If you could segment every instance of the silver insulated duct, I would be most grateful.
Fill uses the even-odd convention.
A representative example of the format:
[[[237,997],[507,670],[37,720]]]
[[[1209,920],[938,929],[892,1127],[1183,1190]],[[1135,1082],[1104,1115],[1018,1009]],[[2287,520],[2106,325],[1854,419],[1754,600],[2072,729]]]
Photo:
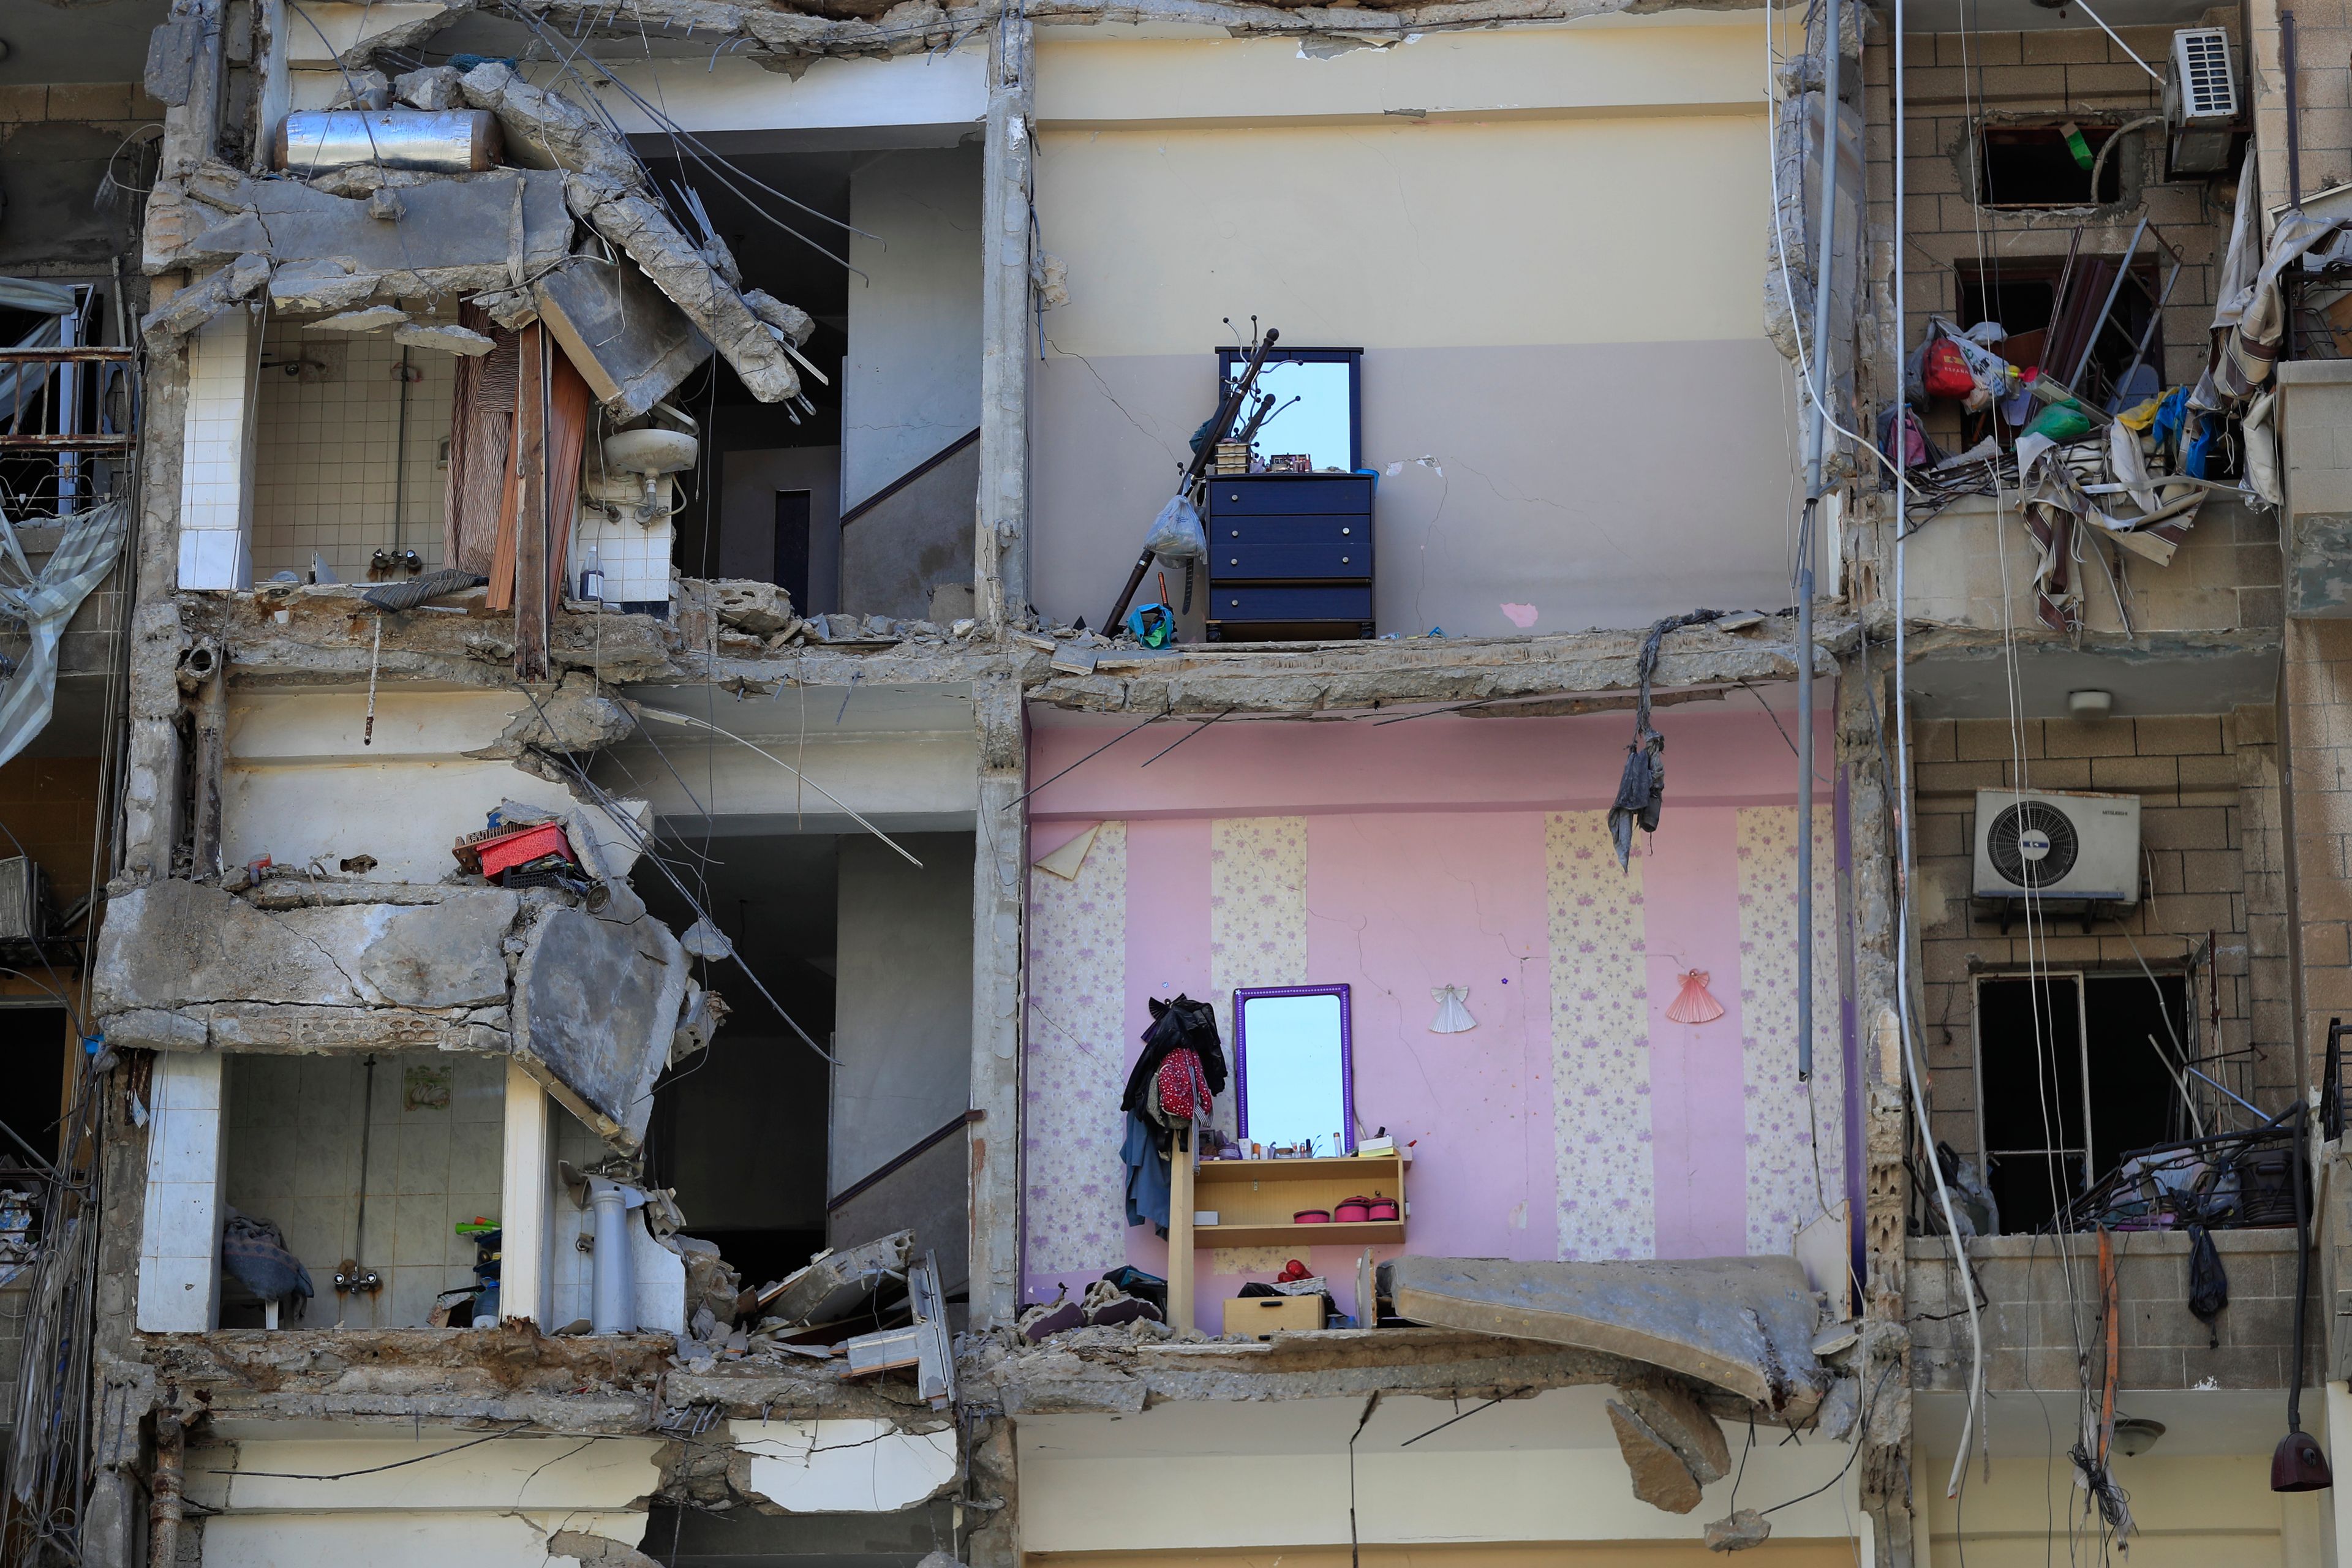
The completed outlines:
[[[313,176],[349,167],[376,166],[383,169],[452,174],[486,171],[496,166],[503,153],[501,132],[494,114],[479,110],[424,110],[394,109],[376,110],[350,110],[290,113],[281,121],[275,143],[275,166],[297,176]]]

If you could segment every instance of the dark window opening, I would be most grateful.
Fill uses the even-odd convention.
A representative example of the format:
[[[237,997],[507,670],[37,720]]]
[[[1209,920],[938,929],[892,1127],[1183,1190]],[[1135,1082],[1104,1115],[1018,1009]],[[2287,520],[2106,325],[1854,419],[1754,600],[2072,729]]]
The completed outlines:
[[[2001,210],[2113,205],[2121,199],[2121,153],[2109,158],[2099,167],[2097,192],[2093,191],[2090,168],[2082,161],[2085,152],[2092,162],[2116,132],[2112,126],[2075,126],[2084,152],[2079,153],[2062,125],[1980,127],[1978,167],[1979,205]]]
[[[0,1169],[27,1163],[23,1144],[28,1144],[45,1159],[52,1159],[57,1152],[63,1105],[68,1016],[63,1009],[45,1006],[0,1008],[0,1060],[5,1060],[5,1093],[0,1093],[0,1121],[20,1140],[0,1138]]]
[[[2179,973],[2148,977],[2137,973],[1983,977],[1977,984],[1978,1079],[1989,1184],[1998,1204],[2004,1235],[2044,1230],[2071,1200],[2114,1170],[2126,1153],[2190,1134],[2180,1097],[2150,1037],[2163,1043],[2166,1059],[2188,1031],[2186,977]]]
[[[809,593],[813,492],[803,489],[776,491],[775,510],[773,582],[787,590],[795,607],[806,607],[812,603]]]

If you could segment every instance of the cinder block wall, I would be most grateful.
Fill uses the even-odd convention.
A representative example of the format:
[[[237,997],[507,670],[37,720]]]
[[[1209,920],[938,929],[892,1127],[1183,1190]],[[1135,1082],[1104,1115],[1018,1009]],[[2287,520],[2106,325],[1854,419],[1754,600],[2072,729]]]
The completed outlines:
[[[2229,1281],[2230,1303],[2216,1318],[2212,1332],[2189,1310],[2189,1239],[2185,1235],[2147,1232],[2115,1234],[2119,1316],[2118,1385],[2133,1390],[2179,1390],[2205,1385],[2235,1390],[2284,1389],[2292,1358],[2296,1266],[2293,1229],[2220,1231],[2212,1236]],[[1995,1392],[2030,1389],[2071,1392],[2104,1375],[2105,1347],[2095,1237],[1995,1237],[1970,1244],[1969,1259],[1981,1296],[1987,1385]],[[1911,1315],[1914,1388],[1958,1391],[1969,1386],[1970,1346],[1967,1310],[1947,1240],[1915,1237],[1909,1240],[1906,1304]],[[2316,1272],[2306,1296],[2306,1372],[2315,1382],[2326,1333]]]
[[[2288,622],[2284,673],[2294,835],[2293,847],[2301,941],[2302,1042],[2309,1081],[2316,1085],[2323,1069],[2329,1019],[2352,1016],[2352,620],[2299,619]]]
[[[2121,163],[2121,200],[2111,206],[2031,211],[1999,210],[1979,205],[1973,153],[1977,123],[2068,116],[2091,124],[2116,124],[2160,110],[2160,89],[2105,33],[2089,27],[1912,36],[1906,41],[1906,351],[1919,341],[1930,313],[1953,317],[1958,310],[1958,265],[2063,261],[2079,225],[2081,255],[2121,255],[2143,215],[2179,250],[2186,266],[2167,306],[2164,325],[2166,385],[2194,382],[2207,353],[2216,272],[2232,215],[2203,179],[2162,184],[2161,126],[2133,133],[2109,158]],[[1893,225],[1892,39],[1870,47],[1864,58],[1871,216],[1882,234]],[[2173,28],[2120,28],[2132,51],[2161,72]],[[1958,433],[1958,405],[1939,404],[1927,428],[1948,446]],[[2148,240],[2141,255],[2157,258],[2168,273],[2171,258]],[[2234,7],[2214,11],[2208,20],[2234,26]],[[2032,331],[2044,322],[2011,322],[2011,331]],[[2306,189],[2316,186],[2306,155]]]
[[[2032,954],[2045,964],[2138,971],[2133,946],[2152,965],[2177,964],[2213,935],[2214,965],[2193,975],[2197,1017],[2208,1028],[2214,984],[2219,984],[2221,1048],[2254,1047],[2218,1077],[2267,1109],[2285,1105],[2295,1083],[2273,710],[2246,707],[2226,715],[2026,721],[2014,734],[2007,720],[1931,721],[1918,726],[1915,763],[1925,1037],[1936,1135],[1966,1153],[1978,1147],[1972,1047],[1973,973],[1981,968],[2025,965],[2030,952],[2021,925],[2007,936],[1972,908],[1974,791],[1993,786],[2132,792],[2141,796],[2143,854],[2151,892],[2120,921],[2100,921],[2086,936],[2076,921],[2052,920]],[[2345,832],[2352,835],[2352,796],[2347,796]],[[2347,963],[2338,925],[2336,962]]]

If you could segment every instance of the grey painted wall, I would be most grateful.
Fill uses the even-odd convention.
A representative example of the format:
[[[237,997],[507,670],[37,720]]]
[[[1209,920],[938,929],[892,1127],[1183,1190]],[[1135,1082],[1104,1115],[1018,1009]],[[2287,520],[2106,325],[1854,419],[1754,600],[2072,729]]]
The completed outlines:
[[[773,581],[776,494],[782,490],[811,490],[810,604],[795,607],[809,615],[839,609],[840,552],[839,509],[841,447],[829,446],[730,450],[721,457],[720,531],[716,552],[719,576]]]
[[[843,609],[856,613],[923,618],[929,616],[931,590],[940,584],[973,583],[979,444],[975,441],[841,527],[841,601]]]
[[[881,238],[883,245],[852,236],[851,260],[871,280],[849,278],[847,353],[842,374],[843,418],[842,501],[845,509],[867,497],[980,424],[982,150],[969,146],[886,153],[855,171],[851,182],[851,222]]]
[[[1778,607],[1789,602],[1793,437],[1786,363],[1760,335],[1751,341],[1367,350],[1363,360],[1362,459],[1381,473],[1375,510],[1377,631],[1519,636],[1503,603],[1535,606],[1533,634],[1638,626],[1696,605]],[[1050,624],[1083,615],[1096,625],[1115,598],[1215,395],[1214,341],[1205,334],[1196,355],[1050,356],[1038,369],[1031,597]],[[1199,637],[1201,595],[1185,635]],[[1181,573],[1170,570],[1168,589],[1181,599]]]
[[[900,839],[925,865],[919,870],[871,837],[845,837],[840,844],[835,1079],[830,1191],[837,1194],[963,1110],[969,1103],[971,998],[973,837],[969,834],[920,834]]]

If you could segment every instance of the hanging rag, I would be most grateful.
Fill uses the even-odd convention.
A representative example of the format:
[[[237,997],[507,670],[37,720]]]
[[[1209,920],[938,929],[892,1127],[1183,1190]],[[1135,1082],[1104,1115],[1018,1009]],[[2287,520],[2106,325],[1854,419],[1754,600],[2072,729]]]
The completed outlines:
[[[1126,1169],[1125,1195],[1128,1225],[1131,1227],[1150,1221],[1164,1237],[1170,1225],[1172,1174],[1170,1148],[1172,1135],[1151,1125],[1140,1113],[1129,1111],[1120,1159]]]
[[[58,546],[36,574],[24,555],[15,528],[0,516],[0,616],[23,623],[31,643],[16,672],[0,686],[0,765],[14,758],[46,727],[53,709],[59,643],[64,630],[81,603],[111,572],[128,529],[128,502],[117,499],[66,517]]]
[[[2219,1349],[2217,1317],[2229,1304],[2229,1281],[2210,1233],[2201,1224],[2190,1223],[2186,1228],[2190,1241],[2188,1304],[2192,1313],[2209,1329],[2209,1348]]]
[[[520,332],[499,327],[481,307],[468,303],[460,308],[459,325],[491,337],[494,345],[488,354],[457,356],[445,501],[445,561],[453,567],[484,574],[491,571],[503,508],[512,505],[513,439],[520,342]]]
[[[2284,215],[2274,227],[2260,270],[2238,300],[2230,302],[2237,314],[2209,377],[2214,391],[2231,403],[2248,398],[2271,380],[2286,327],[2286,310],[2280,276],[2309,249],[2331,237],[2340,226],[2337,221],[2323,219],[2294,208]]]
[[[1633,828],[1638,825],[1643,832],[1655,832],[1663,805],[1663,737],[1650,726],[1651,683],[1660,654],[1662,638],[1668,631],[1719,619],[1726,612],[1702,608],[1678,616],[1667,616],[1650,626],[1637,658],[1637,695],[1634,738],[1607,819],[1622,870],[1629,868]]]

